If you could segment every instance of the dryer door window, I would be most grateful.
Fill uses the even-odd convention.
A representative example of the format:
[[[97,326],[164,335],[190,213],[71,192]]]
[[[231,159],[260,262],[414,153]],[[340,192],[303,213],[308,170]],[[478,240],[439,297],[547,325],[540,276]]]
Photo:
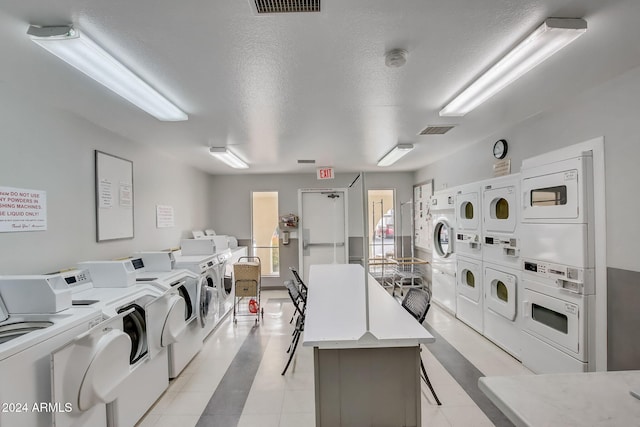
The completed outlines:
[[[133,308],[132,312],[124,316],[123,321],[123,327],[124,331],[129,337],[131,341],[131,348],[129,360],[130,364],[132,365],[146,355],[148,351],[145,310],[137,304],[132,304],[119,309],[117,313],[123,313]]]
[[[439,221],[436,225],[434,231],[434,243],[436,251],[440,256],[445,258],[449,256],[452,252],[452,242],[450,241],[451,233],[451,229],[447,222],[443,221]]]
[[[516,291],[517,277],[509,274],[488,268],[485,271],[485,285],[487,286],[486,297],[487,308],[499,315],[513,322],[516,316]]]

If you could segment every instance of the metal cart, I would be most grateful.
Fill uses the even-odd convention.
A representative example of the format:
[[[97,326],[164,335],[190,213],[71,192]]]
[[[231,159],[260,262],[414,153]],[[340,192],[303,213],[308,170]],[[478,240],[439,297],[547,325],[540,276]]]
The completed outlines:
[[[255,316],[255,323],[257,324],[263,315],[263,309],[260,304],[261,282],[261,265],[260,258],[256,256],[248,256],[244,257],[240,257],[237,262],[233,264],[233,277],[235,290],[233,308],[233,321],[236,325],[238,316],[246,316],[250,317]],[[245,298],[249,298],[246,308],[242,308],[239,302]]]
[[[392,281],[393,287],[392,294],[395,295],[395,289],[396,287],[400,289],[400,295],[403,296],[405,287],[413,287],[424,288],[422,268],[429,263],[428,262],[419,258],[411,257],[402,257],[398,258],[394,258],[395,264],[395,270],[392,274]]]

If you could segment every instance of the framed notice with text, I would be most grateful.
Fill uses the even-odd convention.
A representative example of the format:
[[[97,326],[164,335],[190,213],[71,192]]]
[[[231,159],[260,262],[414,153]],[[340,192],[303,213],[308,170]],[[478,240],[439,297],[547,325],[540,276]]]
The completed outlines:
[[[95,155],[96,214],[96,238],[97,242],[122,239],[132,239],[134,234],[133,173],[133,162],[128,160],[96,150]]]

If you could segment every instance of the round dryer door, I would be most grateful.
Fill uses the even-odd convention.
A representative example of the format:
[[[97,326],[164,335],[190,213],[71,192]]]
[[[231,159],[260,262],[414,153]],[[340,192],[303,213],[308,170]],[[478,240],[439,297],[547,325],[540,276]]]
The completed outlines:
[[[201,276],[198,280],[198,308],[199,310],[198,315],[201,327],[204,328],[208,321],[209,321],[208,316],[211,305],[211,292],[207,289],[209,288],[207,279],[210,278],[207,274],[206,276]]]
[[[439,256],[446,258],[453,252],[453,243],[451,239],[452,235],[452,230],[449,224],[446,220],[438,220],[434,228],[434,247]]]
[[[132,366],[134,364],[139,360],[146,355],[148,351],[147,330],[145,309],[136,304],[131,304],[118,310],[118,313],[127,313],[123,318],[123,328],[125,333],[129,336],[131,343],[130,357],[129,361]]]

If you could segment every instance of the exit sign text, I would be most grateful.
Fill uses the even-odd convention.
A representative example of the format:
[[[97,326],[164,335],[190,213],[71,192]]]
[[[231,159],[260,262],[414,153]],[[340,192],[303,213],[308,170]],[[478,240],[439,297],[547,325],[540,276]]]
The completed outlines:
[[[334,179],[334,171],[332,167],[326,167],[324,168],[318,168],[317,171],[317,179],[320,180],[330,179]]]

